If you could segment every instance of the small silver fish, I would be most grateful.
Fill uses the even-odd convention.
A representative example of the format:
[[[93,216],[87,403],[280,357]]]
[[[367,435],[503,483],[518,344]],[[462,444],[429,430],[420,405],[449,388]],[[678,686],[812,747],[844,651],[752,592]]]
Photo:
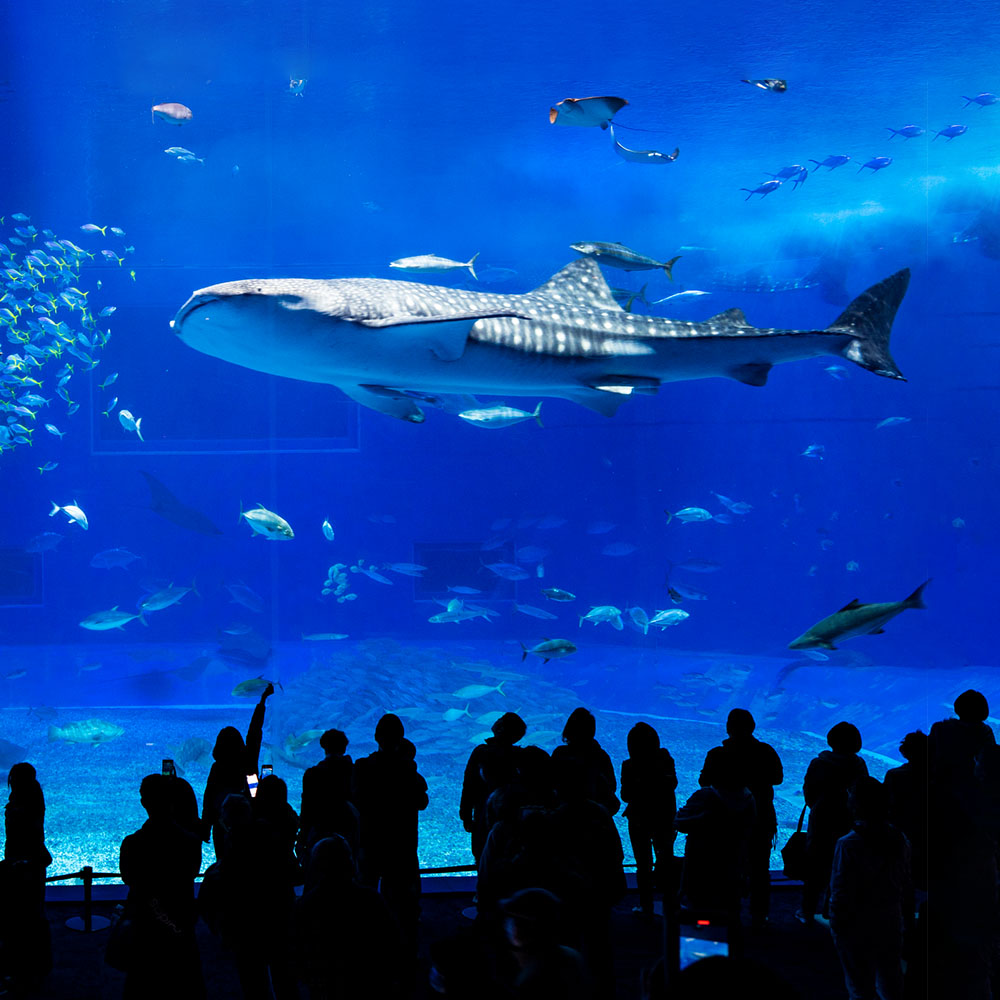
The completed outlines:
[[[391,262],[389,267],[408,273],[435,273],[467,268],[474,279],[478,280],[474,268],[474,264],[479,255],[478,251],[468,262],[462,262],[430,254],[401,258]]]

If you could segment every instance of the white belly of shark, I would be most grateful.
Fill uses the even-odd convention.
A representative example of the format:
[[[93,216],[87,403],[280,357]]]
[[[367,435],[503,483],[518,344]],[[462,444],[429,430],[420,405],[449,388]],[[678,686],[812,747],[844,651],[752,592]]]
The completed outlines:
[[[170,324],[181,339],[195,350],[247,368],[295,379],[335,385],[352,398],[380,412],[419,423],[424,417],[417,402],[440,395],[550,396],[568,399],[610,416],[631,393],[655,393],[664,382],[726,376],[752,386],[764,385],[773,365],[825,355],[841,356],[878,375],[903,379],[889,351],[890,328],[909,282],[909,270],[901,270],[860,294],[830,326],[822,330],[752,328],[740,310],[730,309],[698,324],[625,313],[615,301],[595,262],[586,258],[571,263],[538,289],[522,295],[498,295],[390,279],[251,279],[215,285],[195,292]]]

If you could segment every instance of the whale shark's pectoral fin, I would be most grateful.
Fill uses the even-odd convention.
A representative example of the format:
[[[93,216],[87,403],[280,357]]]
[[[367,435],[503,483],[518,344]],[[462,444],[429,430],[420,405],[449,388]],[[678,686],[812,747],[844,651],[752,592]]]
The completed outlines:
[[[611,375],[604,375],[587,383],[591,388],[607,392],[618,393],[622,395],[630,395],[634,392],[655,396],[662,382],[658,378],[630,375]]]
[[[381,413],[412,423],[422,423],[425,418],[424,413],[411,398],[399,391],[378,385],[341,385],[337,386],[345,395],[362,405]]]
[[[771,363],[762,362],[760,363],[747,363],[733,367],[726,373],[732,378],[744,384],[759,387],[765,385],[770,371],[773,366]]]
[[[583,406],[595,412],[608,417],[614,416],[621,404],[628,398],[628,394],[613,390],[609,391],[602,389],[581,387],[579,391],[573,391],[560,394],[564,398]]]
[[[360,326],[387,331],[393,336],[406,336],[411,340],[415,349],[422,347],[429,348],[440,361],[455,361],[461,358],[464,352],[470,329],[475,321],[481,318],[482,313],[457,315],[446,318],[414,316],[395,316],[351,321]]]

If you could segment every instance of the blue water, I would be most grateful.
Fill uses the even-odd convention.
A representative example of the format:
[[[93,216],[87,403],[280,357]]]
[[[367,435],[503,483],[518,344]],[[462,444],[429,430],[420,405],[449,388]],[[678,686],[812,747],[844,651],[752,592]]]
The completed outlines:
[[[76,283],[112,335],[91,374],[76,360],[47,363],[32,446],[0,451],[0,735],[36,761],[48,799],[50,840],[60,871],[92,859],[113,866],[118,839],[140,822],[138,803],[120,809],[144,773],[191,735],[211,740],[220,724],[246,724],[249,706],[229,697],[237,682],[262,674],[282,681],[269,720],[275,764],[297,796],[298,772],[317,748],[281,759],[288,735],[327,726],[345,727],[354,753],[368,749],[377,711],[405,709],[432,792],[420,859],[426,864],[463,862],[464,836],[457,824],[456,787],[481,714],[513,707],[535,716],[541,744],[552,746],[567,712],[578,702],[599,712],[600,735],[620,760],[625,731],[644,711],[682,763],[681,792],[694,790],[700,755],[720,737],[726,710],[748,705],[765,736],[787,754],[785,824],[797,817],[794,790],[822,735],[840,717],[860,723],[867,747],[888,767],[901,734],[944,716],[955,694],[976,682],[990,698],[990,666],[996,663],[988,611],[998,548],[995,333],[1000,106],[963,109],[961,96],[1000,89],[994,56],[1000,33],[988,5],[369,4],[360,9],[293,3],[45,3],[5,8],[0,108],[5,116],[0,241],[10,241],[14,212],[91,252]],[[680,253],[672,284],[661,272],[604,272],[652,301],[684,288],[712,294],[656,314],[697,321],[738,306],[757,325],[809,329],[831,324],[847,300],[903,266],[914,273],[893,329],[892,351],[908,382],[880,379],[839,358],[821,358],[777,367],[763,389],[722,379],[669,383],[655,397],[634,396],[609,420],[569,402],[543,401],[541,429],[533,422],[486,431],[429,408],[422,425],[401,423],[348,402],[335,388],[260,374],[196,353],[175,338],[168,321],[195,288],[244,277],[394,277],[389,261],[427,252],[467,261],[477,251],[482,283],[459,272],[424,279],[469,288],[520,293],[541,283],[575,256],[568,244],[581,240],[621,241],[662,261]],[[906,611],[880,635],[853,639],[824,663],[786,650],[808,626],[854,599],[901,600],[928,577],[927,611]],[[717,573],[671,570],[671,579],[708,596],[683,601],[690,618],[663,633],[578,624],[576,615],[600,604],[673,608],[665,585],[669,565],[708,559]],[[632,165],[600,130],[552,127],[547,109],[562,98],[620,93],[619,139],[632,148],[681,149],[676,163]],[[121,632],[88,632],[77,623],[112,606],[128,609],[157,588],[197,584],[177,605],[129,623]],[[152,512],[144,471],[223,532],[193,533]],[[499,617],[430,625],[448,585],[473,586]],[[846,166],[744,202],[769,173],[836,153],[852,156]],[[47,741],[49,725],[101,717],[126,733],[98,747]],[[289,543],[254,538],[239,511],[258,503],[286,517],[297,536]],[[440,717],[477,676],[517,675],[452,724]],[[753,506],[729,524],[668,522],[663,510],[723,510],[712,491]],[[514,559],[525,545],[548,550],[527,579],[505,582],[480,566]],[[560,663],[522,662],[520,644],[566,637],[580,650]],[[421,580],[386,571],[390,587],[348,567],[411,561],[429,567]],[[70,821],[74,795],[115,818],[95,835]],[[843,298],[819,286],[780,291],[822,265],[842,275]],[[195,118],[180,128],[150,120],[150,105],[173,100],[190,106]],[[355,601],[321,595],[330,565],[345,565]],[[142,420],[144,443],[102,412],[113,398]],[[92,568],[101,551],[122,547],[139,556],[128,568]],[[67,417],[54,371],[74,361],[71,398],[81,404]],[[90,529],[47,517],[51,504],[80,504]],[[223,629],[249,625],[254,648],[237,655]],[[224,584],[251,587],[262,611],[233,604]],[[740,78],[785,77],[788,92],[767,94]],[[889,138],[888,128],[917,122],[929,131],[916,139]],[[578,596],[568,605],[545,601],[541,587],[564,587]],[[558,615],[550,622],[514,613],[514,600]],[[59,532],[58,548],[24,550],[42,532]],[[162,150],[180,144],[205,161],[182,163]],[[874,155],[895,161],[879,174],[856,170]],[[127,236],[81,232],[86,222],[121,227]],[[949,142],[932,134],[953,123],[970,131]],[[305,643],[301,635],[333,631],[348,639]],[[289,79],[307,79],[301,98],[288,92]],[[626,556],[601,551],[617,542],[635,548]],[[537,399],[487,399],[533,409]],[[58,440],[40,426],[51,421],[67,434]],[[319,528],[325,518],[336,530],[329,543]]]

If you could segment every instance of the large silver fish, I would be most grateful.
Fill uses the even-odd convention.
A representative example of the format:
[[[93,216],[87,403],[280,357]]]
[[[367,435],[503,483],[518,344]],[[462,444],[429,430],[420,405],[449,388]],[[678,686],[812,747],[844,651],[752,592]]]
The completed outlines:
[[[732,308],[698,324],[626,313],[618,306],[595,261],[585,258],[572,262],[535,291],[519,295],[484,293],[389,279],[248,279],[214,285],[194,292],[170,325],[184,342],[198,351],[258,371],[337,386],[349,397],[377,411],[417,423],[424,419],[415,398],[454,393],[563,397],[610,416],[632,392],[652,394],[665,382],[719,376],[760,387],[775,364],[825,355],[841,356],[878,375],[903,379],[889,352],[890,326],[909,282],[909,270],[902,270],[862,293],[826,330],[752,328],[741,311]]]

